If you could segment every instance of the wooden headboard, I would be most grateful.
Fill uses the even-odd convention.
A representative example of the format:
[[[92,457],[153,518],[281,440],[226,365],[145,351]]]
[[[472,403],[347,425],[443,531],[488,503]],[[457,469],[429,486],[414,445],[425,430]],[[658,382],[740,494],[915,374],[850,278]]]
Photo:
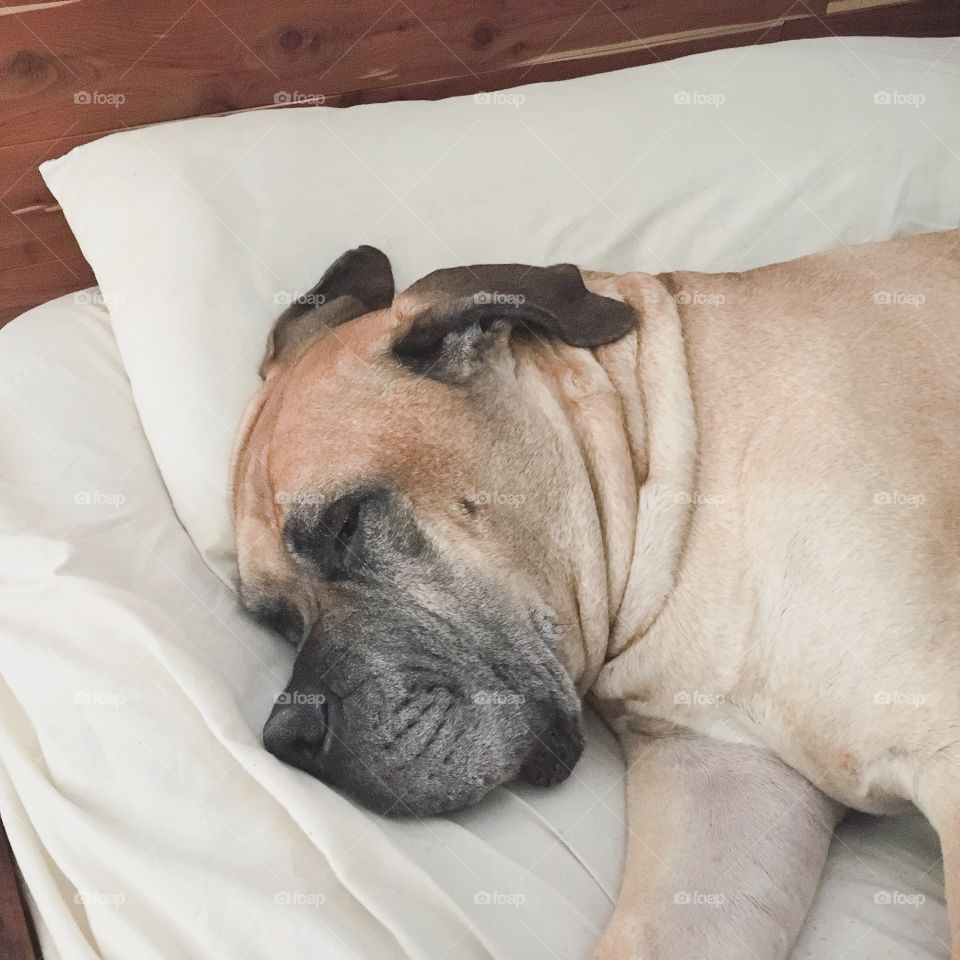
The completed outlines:
[[[323,4],[312,0],[159,0],[133,4],[113,0],[26,0],[0,5],[0,125],[0,323],[45,300],[94,283],[93,275],[37,169],[39,163],[112,131],[184,117],[321,101],[332,106],[402,98],[433,98],[502,88],[524,82],[572,77],[724,47],[830,34],[949,35],[960,34],[960,6],[956,0],[655,0],[361,0]]]

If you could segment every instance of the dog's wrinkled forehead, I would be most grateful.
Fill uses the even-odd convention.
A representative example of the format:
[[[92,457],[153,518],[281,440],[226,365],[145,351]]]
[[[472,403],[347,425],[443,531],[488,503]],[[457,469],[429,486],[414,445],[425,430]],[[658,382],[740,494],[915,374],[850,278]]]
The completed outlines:
[[[483,368],[492,351],[512,330],[580,347],[600,346],[620,338],[636,325],[634,310],[624,302],[589,292],[577,267],[566,263],[545,268],[521,264],[487,264],[441,269],[428,274],[396,297],[390,261],[377,249],[365,245],[342,255],[312,288],[279,316],[270,335],[261,370],[265,380],[266,431],[250,429],[249,440],[284,447],[284,462],[308,458],[328,471],[346,456],[351,468],[359,468],[357,460],[370,452],[363,438],[378,443],[381,456],[390,454],[397,437],[409,447],[422,446],[426,435],[455,429],[446,416],[464,416],[462,398],[434,388],[438,382],[461,387]],[[322,447],[334,444],[340,456],[324,461]]]
[[[493,356],[505,357],[512,333],[589,348],[624,337],[636,324],[634,310],[622,301],[589,292],[578,268],[568,263],[545,268],[519,264],[487,264],[436,270],[397,295],[388,257],[370,246],[343,253],[317,283],[276,319],[260,371],[265,381],[242,426],[234,462],[233,494],[241,568],[269,562],[278,570],[284,565],[281,530],[291,504],[304,497],[336,498],[358,485],[373,483],[415,494],[432,509],[458,487],[467,487],[490,466],[482,461],[509,436],[510,404],[521,403],[498,373],[485,378]]]

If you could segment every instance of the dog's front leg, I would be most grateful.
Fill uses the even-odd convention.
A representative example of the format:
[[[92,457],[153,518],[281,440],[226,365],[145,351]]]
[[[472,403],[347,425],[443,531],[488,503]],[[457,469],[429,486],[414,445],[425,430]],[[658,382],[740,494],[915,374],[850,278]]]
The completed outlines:
[[[936,754],[934,762],[925,770],[921,780],[921,790],[915,802],[937,831],[942,848],[945,895],[950,927],[952,960],[960,960],[960,756],[958,752],[960,744],[954,744],[943,748]]]
[[[763,750],[671,730],[631,731],[620,736],[627,767],[626,781],[628,838],[621,892],[613,917],[595,954],[595,960],[724,960],[783,960],[796,938],[818,886],[839,808],[797,773]]]

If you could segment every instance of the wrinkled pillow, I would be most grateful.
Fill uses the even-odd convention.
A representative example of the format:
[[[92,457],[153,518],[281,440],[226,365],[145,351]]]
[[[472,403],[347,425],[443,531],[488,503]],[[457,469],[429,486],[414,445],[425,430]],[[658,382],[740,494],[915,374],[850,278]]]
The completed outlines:
[[[179,517],[207,561],[223,579],[233,579],[235,559],[227,499],[228,464],[235,428],[258,381],[257,372],[270,324],[292,298],[309,287],[341,252],[362,242],[378,246],[390,255],[400,288],[436,267],[483,262],[567,262],[611,270],[740,269],[841,245],[960,224],[960,123],[960,50],[951,39],[828,38],[726,50],[587,78],[521,87],[504,94],[352,107],[263,111],[183,121],[119,133],[82,146],[41,168],[99,281],[147,436]]]

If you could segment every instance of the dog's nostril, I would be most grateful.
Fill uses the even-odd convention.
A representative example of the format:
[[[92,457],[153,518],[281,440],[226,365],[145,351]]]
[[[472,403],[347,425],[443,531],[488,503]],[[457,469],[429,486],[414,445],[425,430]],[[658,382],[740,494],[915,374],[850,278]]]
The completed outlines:
[[[263,727],[263,744],[270,753],[287,762],[294,763],[317,760],[326,740],[329,728],[325,700],[316,696],[311,704],[289,703],[277,703]]]

